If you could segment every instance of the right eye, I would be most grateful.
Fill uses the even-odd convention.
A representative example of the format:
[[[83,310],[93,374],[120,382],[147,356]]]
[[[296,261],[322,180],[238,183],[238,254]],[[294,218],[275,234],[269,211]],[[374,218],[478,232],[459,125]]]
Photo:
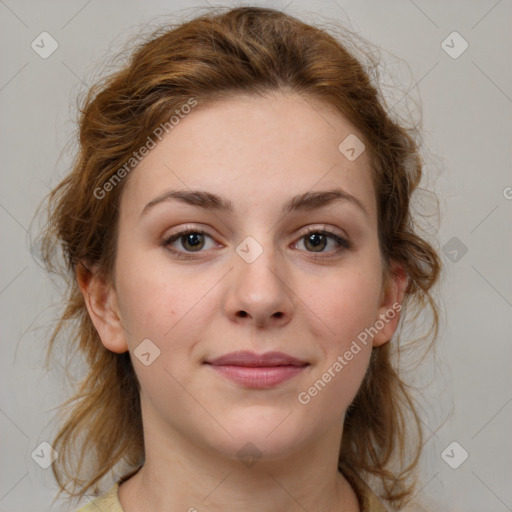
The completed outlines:
[[[216,244],[212,237],[203,231],[198,229],[187,229],[174,234],[163,241],[163,245],[173,253],[180,257],[187,258],[187,254],[197,253],[202,251],[206,244],[205,238],[209,238],[213,243],[213,248]],[[176,248],[176,244],[180,244],[183,250]]]

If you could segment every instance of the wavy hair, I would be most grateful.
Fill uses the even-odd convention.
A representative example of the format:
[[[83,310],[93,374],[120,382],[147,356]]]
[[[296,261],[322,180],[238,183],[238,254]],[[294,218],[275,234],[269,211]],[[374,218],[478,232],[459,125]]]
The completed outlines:
[[[76,265],[96,265],[103,276],[110,277],[116,254],[116,239],[120,196],[129,176],[123,178],[101,201],[97,196],[154,131],[191,98],[196,98],[199,106],[213,100],[230,98],[238,93],[260,95],[273,91],[286,91],[321,100],[337,110],[364,135],[377,196],[379,243],[387,270],[394,261],[402,265],[410,278],[402,311],[413,322],[428,307],[431,312],[431,327],[421,342],[430,348],[437,335],[438,307],[431,291],[442,270],[438,253],[416,227],[409,202],[423,175],[416,130],[393,120],[377,84],[372,83],[371,74],[342,40],[330,33],[277,10],[252,7],[243,7],[202,15],[173,27],[165,25],[137,44],[122,67],[90,88],[80,107],[78,150],[71,170],[47,197],[47,224],[43,234],[41,253],[49,272],[63,273],[68,287],[64,309],[49,341],[47,361],[51,359],[58,336],[84,357],[88,369],[71,398],[62,405],[63,417],[53,444],[60,456],[52,466],[60,491],[81,497],[121,464],[131,471],[144,462],[144,444],[138,382],[128,353],[117,354],[105,349],[90,319],[76,279]],[[346,414],[339,459],[342,472],[373,477],[381,484],[381,497],[397,508],[412,496],[422,444],[422,430],[411,388],[401,377],[397,354],[404,350],[396,334],[391,342],[373,349],[369,367],[357,395]],[[59,250],[64,266],[57,270],[55,247]],[[346,41],[353,41],[356,35],[345,29]]]

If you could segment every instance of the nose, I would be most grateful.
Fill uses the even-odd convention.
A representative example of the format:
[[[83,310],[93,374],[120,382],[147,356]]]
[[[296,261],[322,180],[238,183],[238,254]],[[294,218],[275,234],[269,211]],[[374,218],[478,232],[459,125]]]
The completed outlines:
[[[237,254],[233,256],[233,269],[229,274],[228,290],[225,302],[225,313],[232,322],[243,324],[251,324],[255,327],[262,328],[269,326],[283,326],[290,322],[294,309],[293,293],[289,275],[286,273],[285,262],[277,258],[273,250],[265,249],[254,261],[248,262]]]

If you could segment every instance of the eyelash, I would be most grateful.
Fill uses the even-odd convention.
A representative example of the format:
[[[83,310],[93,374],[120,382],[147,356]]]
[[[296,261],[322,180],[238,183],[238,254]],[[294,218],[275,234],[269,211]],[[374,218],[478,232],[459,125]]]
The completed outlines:
[[[187,252],[180,251],[171,247],[171,244],[182,237],[192,233],[196,234],[205,235],[213,239],[213,237],[201,229],[187,228],[163,240],[162,245],[164,247],[176,256],[176,257],[184,259],[196,259],[198,254],[205,251]],[[306,233],[299,238],[299,241],[313,233],[322,235],[333,240],[341,246],[333,251],[335,252],[329,256],[319,256],[315,255],[324,253],[315,253],[310,251],[306,251],[313,255],[311,258],[318,260],[331,258],[341,252],[351,249],[352,247],[351,243],[346,239],[328,231],[316,228],[309,228]]]

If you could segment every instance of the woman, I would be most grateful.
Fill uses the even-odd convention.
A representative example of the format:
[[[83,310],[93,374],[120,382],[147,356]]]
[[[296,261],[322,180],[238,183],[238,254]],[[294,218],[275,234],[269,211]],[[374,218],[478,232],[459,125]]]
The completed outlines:
[[[440,262],[433,247],[414,231],[408,203],[421,178],[421,160],[412,134],[391,119],[361,63],[332,35],[272,9],[243,7],[203,16],[172,29],[164,28],[138,47],[127,65],[90,91],[82,110],[79,153],[72,171],[50,195],[50,220],[45,240],[46,261],[51,269],[51,246],[59,243],[65,254],[70,287],[67,305],[49,348],[67,323],[76,321],[74,341],[88,363],[88,372],[77,394],[68,402],[68,414],[53,444],[60,457],[52,466],[61,490],[82,498],[92,488],[102,495],[81,510],[244,510],[375,511],[402,507],[414,493],[412,481],[421,446],[421,431],[414,404],[394,362],[402,314],[429,306],[437,328],[437,311],[430,292],[439,275]],[[97,487],[112,469],[120,476],[107,490]]]

